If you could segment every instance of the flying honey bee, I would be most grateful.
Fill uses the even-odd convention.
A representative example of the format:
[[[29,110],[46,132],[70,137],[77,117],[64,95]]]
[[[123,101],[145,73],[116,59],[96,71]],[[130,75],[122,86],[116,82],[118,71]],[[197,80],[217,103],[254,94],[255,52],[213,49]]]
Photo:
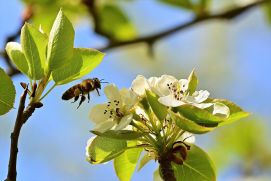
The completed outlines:
[[[98,78],[94,78],[92,79],[88,79],[84,80],[80,83],[73,86],[63,93],[62,98],[64,100],[69,100],[73,98],[74,98],[74,101],[72,103],[76,102],[79,98],[81,95],[81,98],[79,104],[77,108],[77,110],[80,106],[86,99],[85,95],[87,94],[88,102],[90,101],[90,92],[96,90],[99,96],[100,96],[99,89],[101,89],[101,83],[107,83],[109,82],[102,82],[103,80],[104,79],[99,80]]]

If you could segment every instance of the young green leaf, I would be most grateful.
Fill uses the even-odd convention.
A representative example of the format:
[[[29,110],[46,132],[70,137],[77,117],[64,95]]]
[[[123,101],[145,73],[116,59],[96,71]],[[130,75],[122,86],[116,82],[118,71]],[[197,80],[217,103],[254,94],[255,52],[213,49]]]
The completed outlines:
[[[5,72],[1,67],[0,69],[0,105],[0,115],[2,115],[6,113],[11,109],[12,109],[14,104],[15,98],[15,88],[12,81],[8,75]]]
[[[179,127],[183,130],[190,132],[190,133],[201,134],[211,131],[216,127],[208,127],[195,123],[195,122],[184,117],[179,113],[175,113],[171,111],[169,111],[170,114],[172,118],[175,122],[178,127]]]
[[[189,10],[193,8],[193,5],[190,1],[192,0],[158,0],[160,1],[164,3],[165,3],[181,8],[187,9]]]
[[[45,35],[40,32],[30,24],[26,23],[23,27],[21,31],[21,40],[22,50],[25,56],[28,63],[29,71],[30,78],[34,80],[38,80],[42,78],[43,78],[44,74],[45,64],[45,54],[47,42],[47,39]]]
[[[96,131],[95,130],[91,131],[93,134],[103,137],[111,138],[115,139],[128,140],[134,140],[139,138],[143,136],[144,134],[142,133],[130,130],[109,130],[105,132],[101,133],[103,132]]]
[[[111,160],[118,156],[125,151],[126,147],[127,147],[127,143],[125,140],[115,139],[108,138],[104,137],[97,136],[92,142],[88,148],[88,153],[89,157],[87,159],[90,163],[94,164],[98,164],[106,162]]]
[[[22,73],[30,77],[29,72],[28,63],[26,59],[24,54],[23,54],[21,45],[19,43],[15,42],[8,42],[6,46],[6,50],[8,55],[11,60]]]
[[[199,108],[192,105],[186,104],[181,106],[180,106],[176,108],[175,109],[186,118],[191,120],[195,122],[196,123],[200,123],[208,125],[213,125],[217,123],[223,122],[225,119],[222,118],[214,115],[206,110],[202,109]]]
[[[207,102],[213,102],[213,103],[217,102],[225,104],[230,110],[230,114],[228,118],[218,125],[221,126],[227,124],[228,124],[232,123],[241,119],[249,116],[250,114],[247,112],[246,112],[241,108],[232,102],[224,99],[216,99],[208,98]]]
[[[178,165],[174,163],[172,163],[173,168],[175,176],[177,180],[178,181],[189,181],[194,180],[215,181],[216,177],[215,168],[213,163],[207,154],[203,150],[198,147],[194,145],[192,145],[190,150],[188,151],[187,158],[183,163],[183,165]]]
[[[160,173],[159,168],[155,170],[153,174],[153,181],[163,181],[163,179],[161,177]]]
[[[191,96],[194,92],[195,92],[198,84],[198,80],[194,71],[194,69],[190,74],[188,78],[188,90],[187,90]]]
[[[167,112],[167,107],[161,104],[158,100],[159,97],[155,95],[155,94],[150,91],[146,90],[146,93],[147,99],[154,113],[159,120],[164,120],[166,118]]]
[[[148,163],[150,162],[148,161],[154,160],[154,157],[150,156],[147,152],[141,159],[139,163],[138,170],[139,171]]]
[[[72,57],[73,53],[74,39],[74,30],[72,24],[64,14],[62,10],[60,10],[55,20],[52,28],[50,34],[49,38],[47,55],[49,70],[50,71],[56,70],[66,64],[68,60]]]
[[[127,150],[119,156],[114,159],[114,167],[117,175],[120,180],[121,181],[130,181],[131,178],[135,170],[138,160],[143,149],[141,148],[135,148],[133,149],[129,149]]]
[[[67,61],[68,63],[61,67],[53,71],[52,74],[53,79],[58,85],[65,84],[74,80],[79,79],[89,73],[100,64],[104,56],[104,54],[94,49],[79,48],[75,48],[74,50],[73,57]]]

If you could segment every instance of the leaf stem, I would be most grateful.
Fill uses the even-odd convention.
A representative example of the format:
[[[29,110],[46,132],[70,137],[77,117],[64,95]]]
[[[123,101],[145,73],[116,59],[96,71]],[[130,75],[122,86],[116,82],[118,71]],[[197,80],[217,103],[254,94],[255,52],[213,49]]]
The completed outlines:
[[[43,98],[44,99],[57,85],[56,82],[41,98],[40,99],[41,102]]]

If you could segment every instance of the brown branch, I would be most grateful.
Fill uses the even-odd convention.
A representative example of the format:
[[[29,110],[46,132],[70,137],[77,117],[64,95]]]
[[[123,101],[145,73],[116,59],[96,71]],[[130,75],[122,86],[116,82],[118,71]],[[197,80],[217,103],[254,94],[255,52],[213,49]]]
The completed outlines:
[[[264,3],[269,2],[271,1],[269,0],[260,0],[250,4],[240,7],[228,10],[221,13],[214,14],[210,15],[206,15],[201,17],[197,17],[191,21],[188,22],[177,26],[162,32],[152,35],[126,41],[122,41],[116,42],[114,41],[110,43],[106,46],[101,48],[99,48],[99,50],[104,51],[115,48],[127,45],[145,42],[146,43],[150,45],[151,45],[156,42],[156,41],[164,38],[177,32],[183,31],[184,30],[195,25],[208,20],[218,19],[227,20],[231,20],[238,17],[252,8]]]
[[[252,8],[267,2],[270,2],[270,0],[259,0],[250,4],[240,7],[225,11],[221,13],[212,14],[208,14],[201,17],[197,17],[192,20],[188,22],[169,29],[165,31],[156,34],[143,37],[140,37],[136,39],[125,41],[118,41],[114,40],[111,36],[101,30],[100,20],[99,17],[96,5],[95,4],[96,0],[82,0],[82,1],[86,6],[87,7],[89,12],[92,16],[94,21],[94,30],[96,33],[108,38],[109,42],[110,43],[105,46],[100,48],[96,48],[102,51],[108,51],[108,50],[127,45],[133,44],[140,43],[144,42],[151,46],[152,45],[157,41],[173,34],[187,29],[188,28],[205,21],[216,19],[229,20],[231,20],[238,17]],[[5,59],[10,69],[9,68],[8,74],[11,76],[15,75],[20,73],[12,64],[10,60],[9,60],[7,56]],[[5,52],[1,52],[2,56],[7,54]],[[17,36],[19,36],[18,33],[17,31]]]
[[[26,87],[20,99],[20,101],[17,116],[13,132],[11,134],[10,156],[9,161],[8,169],[8,173],[7,177],[5,181],[16,181],[17,173],[16,165],[17,165],[18,145],[19,138],[21,129],[23,125],[29,118],[35,110],[37,108],[39,108],[39,105],[42,103],[37,103],[29,104],[25,110],[25,102],[28,90],[28,88]]]

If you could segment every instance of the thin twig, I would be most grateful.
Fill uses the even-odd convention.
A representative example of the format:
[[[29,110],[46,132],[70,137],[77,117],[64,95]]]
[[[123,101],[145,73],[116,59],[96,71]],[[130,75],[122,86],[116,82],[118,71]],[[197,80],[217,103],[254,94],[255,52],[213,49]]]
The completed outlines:
[[[83,0],[83,2],[87,7],[93,19],[94,23],[94,31],[98,34],[108,38],[109,43],[105,46],[100,48],[96,48],[102,51],[107,51],[116,48],[128,45],[139,43],[147,43],[148,45],[152,45],[157,41],[173,34],[187,29],[188,28],[205,21],[216,19],[229,20],[231,20],[238,17],[252,8],[267,2],[270,2],[270,0],[259,0],[257,1],[241,7],[239,7],[219,13],[207,15],[205,15],[201,17],[197,17],[190,21],[167,30],[156,34],[125,41],[117,41],[115,40],[108,34],[101,29],[101,23],[95,2],[97,2],[94,0]],[[5,57],[6,54],[5,51],[0,51],[1,53],[0,55],[4,57],[6,62],[9,67],[8,74],[11,76],[15,75],[20,73],[12,64],[8,57]],[[17,38],[19,35],[17,31],[17,33]]]
[[[238,17],[252,8],[264,3],[269,2],[271,1],[269,0],[260,0],[250,4],[240,7],[225,11],[224,12],[210,15],[206,15],[201,17],[197,17],[193,19],[193,20],[177,26],[169,29],[165,31],[152,35],[135,39],[126,41],[112,42],[110,43],[106,46],[99,49],[101,51],[106,51],[115,48],[127,45],[145,42],[145,43],[152,44],[158,40],[162,39],[177,32],[183,31],[184,30],[195,25],[208,20],[218,19],[227,20],[231,20]]]
[[[26,109],[25,108],[25,102],[28,90],[28,87],[26,87],[20,99],[20,101],[17,116],[13,132],[11,134],[10,156],[9,160],[8,171],[7,177],[5,181],[16,181],[17,173],[16,165],[17,165],[18,145],[19,138],[21,129],[23,125],[29,118],[35,110],[36,108],[40,107],[40,104],[42,103],[33,103],[28,105]]]

